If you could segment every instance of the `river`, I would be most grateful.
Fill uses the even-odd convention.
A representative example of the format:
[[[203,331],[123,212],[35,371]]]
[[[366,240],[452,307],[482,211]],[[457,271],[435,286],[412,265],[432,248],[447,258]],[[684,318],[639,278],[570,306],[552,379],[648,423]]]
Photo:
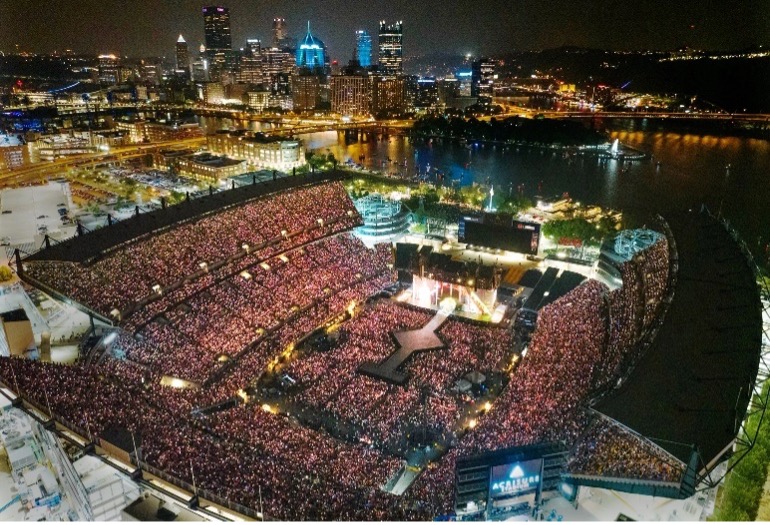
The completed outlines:
[[[650,154],[650,159],[623,165],[613,160],[601,162],[596,158],[584,157],[565,159],[561,153],[527,148],[501,150],[488,145],[468,148],[458,144],[414,143],[407,137],[392,137],[381,140],[353,141],[342,133],[326,132],[302,136],[307,149],[325,153],[332,152],[342,163],[350,159],[356,162],[363,156],[364,165],[391,172],[424,172],[429,165],[448,174],[447,179],[456,179],[467,185],[473,181],[494,184],[496,193],[515,191],[522,183],[526,196],[568,194],[577,201],[623,210],[639,218],[653,212],[668,212],[706,204],[715,214],[719,211],[732,222],[752,249],[756,251],[759,237],[763,247],[770,239],[770,142],[756,139],[690,134],[667,131],[636,131],[630,123],[617,121],[609,133],[622,143]],[[219,124],[233,125],[225,120]]]

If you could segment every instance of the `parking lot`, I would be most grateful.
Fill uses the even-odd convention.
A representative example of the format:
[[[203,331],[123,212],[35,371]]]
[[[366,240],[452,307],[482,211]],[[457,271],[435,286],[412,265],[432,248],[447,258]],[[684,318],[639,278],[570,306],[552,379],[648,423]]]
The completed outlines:
[[[68,217],[71,206],[71,198],[66,184],[53,182],[43,186],[36,186],[4,190],[0,195],[0,241],[12,244],[30,243],[35,241],[35,235],[40,236],[45,233],[55,233],[59,231],[65,226],[62,220],[63,214],[58,211],[63,208]]]

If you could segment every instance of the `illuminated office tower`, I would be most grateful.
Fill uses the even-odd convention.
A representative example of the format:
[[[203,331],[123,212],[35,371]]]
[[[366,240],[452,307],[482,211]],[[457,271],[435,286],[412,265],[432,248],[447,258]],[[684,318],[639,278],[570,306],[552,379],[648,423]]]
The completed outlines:
[[[310,24],[308,21],[307,35],[299,41],[296,54],[296,66],[302,68],[307,68],[311,70],[316,69],[322,69],[325,65],[325,45],[320,39],[316,38],[311,34],[310,28]]]
[[[188,45],[182,35],[180,34],[176,44],[176,70],[188,77],[190,76],[190,58]]]
[[[272,28],[273,37],[272,42],[272,47],[284,49],[285,48],[293,48],[294,42],[288,34],[286,22],[284,18],[274,18]]]
[[[361,67],[367,68],[371,66],[372,41],[371,36],[366,30],[358,30],[356,33],[356,50],[355,57],[358,61]]]
[[[263,80],[263,59],[261,45],[261,41],[257,39],[247,39],[247,46],[240,59],[239,78],[239,82],[254,84],[260,84]]]
[[[486,58],[482,58],[473,62],[472,66],[471,83],[471,96],[478,97],[485,97],[490,98],[493,94],[493,87],[495,75],[495,64],[493,60]]]
[[[403,22],[401,21],[391,24],[381,21],[379,31],[379,66],[380,70],[383,74],[396,75],[403,73],[403,49],[402,40],[403,32],[402,30]]]
[[[220,6],[205,6],[203,9],[204,22],[205,44],[206,48],[210,51],[221,50],[228,50],[232,49],[232,42],[230,20],[230,13],[228,8]]]

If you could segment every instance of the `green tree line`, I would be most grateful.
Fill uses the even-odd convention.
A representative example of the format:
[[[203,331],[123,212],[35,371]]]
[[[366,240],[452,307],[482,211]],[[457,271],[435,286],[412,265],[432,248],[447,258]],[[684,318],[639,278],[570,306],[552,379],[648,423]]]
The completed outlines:
[[[607,135],[590,128],[579,122],[561,119],[532,119],[513,117],[500,120],[492,117],[489,121],[482,121],[475,118],[465,119],[458,117],[436,116],[423,116],[415,122],[412,131],[413,136],[418,138],[441,137],[458,139],[494,141],[538,145],[555,145],[570,146],[603,144],[609,140]]]

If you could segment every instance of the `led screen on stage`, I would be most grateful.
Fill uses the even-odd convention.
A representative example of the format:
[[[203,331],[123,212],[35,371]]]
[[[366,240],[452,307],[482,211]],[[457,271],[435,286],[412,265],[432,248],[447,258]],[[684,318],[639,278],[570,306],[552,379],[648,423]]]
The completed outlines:
[[[513,463],[495,466],[491,468],[490,479],[490,497],[494,499],[502,497],[515,496],[523,493],[530,492],[537,489],[542,480],[542,459],[535,459]]]

